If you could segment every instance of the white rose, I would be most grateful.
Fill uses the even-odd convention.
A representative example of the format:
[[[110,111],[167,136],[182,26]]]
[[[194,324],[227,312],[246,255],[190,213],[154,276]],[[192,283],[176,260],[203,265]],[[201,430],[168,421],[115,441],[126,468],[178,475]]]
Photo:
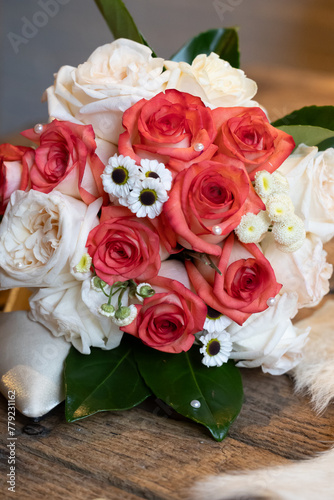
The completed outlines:
[[[200,97],[204,102],[212,107],[245,106],[253,106],[258,104],[251,100],[257,92],[257,85],[253,80],[246,78],[245,74],[242,70],[234,68],[226,61],[221,60],[218,55],[212,52],[209,56],[202,54],[197,56],[190,65],[184,62],[165,61],[165,66],[171,72],[167,86],[167,88],[174,88],[180,91],[189,93]]]
[[[308,233],[304,243],[301,248],[292,253],[286,253],[279,250],[274,240],[269,235],[261,244],[265,258],[267,258],[274,270],[277,281],[283,285],[281,292],[296,292],[298,296],[298,309],[304,307],[313,307],[320,303],[324,295],[329,292],[329,280],[332,274],[333,266],[326,261],[327,254],[320,239],[311,233]]]
[[[305,345],[310,329],[301,330],[293,326],[290,319],[297,313],[297,294],[289,293],[276,297],[276,301],[274,305],[263,312],[251,315],[248,319],[242,326],[232,323],[226,330],[230,333],[233,344],[233,351],[230,356],[231,359],[238,360],[237,366],[248,368],[252,368],[261,366],[263,371],[276,375],[281,375],[296,366],[301,359],[303,346]]]
[[[282,174],[287,178],[290,186],[290,195],[294,205],[296,214],[300,216],[304,221],[306,231],[311,232],[320,237],[323,243],[329,241],[334,235],[334,149],[330,148],[324,151],[318,152],[318,147],[309,147],[303,144],[297,148],[295,152],[288,157],[278,170]]]
[[[31,190],[29,192],[17,191],[12,195],[0,226],[0,289],[6,289],[19,286],[28,287],[56,286],[73,279],[71,273],[75,274],[74,267],[80,260],[85,251],[85,247],[89,231],[98,224],[97,214],[101,205],[101,199],[97,200],[88,206],[83,202],[55,191],[48,194]]]
[[[151,50],[146,46],[127,39],[119,39],[111,43],[97,48],[85,63],[80,65],[76,68],[69,66],[63,66],[57,73],[54,85],[47,89],[46,93],[51,117],[83,124],[92,124],[96,135],[100,138],[117,145],[119,134],[123,131],[122,118],[124,111],[143,98],[149,99],[158,93],[164,90],[165,83],[168,78],[168,72],[163,72],[164,60],[160,58],[153,58]]]
[[[47,288],[41,289],[31,297],[29,301],[31,310],[29,314],[30,319],[37,321],[46,327],[57,337],[63,337],[79,351],[84,354],[90,354],[90,347],[97,347],[109,350],[117,347],[120,343],[123,334],[110,318],[104,317],[98,313],[98,308],[109,299],[101,292],[97,292],[91,289],[90,278],[82,282],[73,281],[57,288]],[[127,305],[129,296],[125,294],[122,298],[122,305]],[[117,307],[118,293],[112,299],[111,304]]]

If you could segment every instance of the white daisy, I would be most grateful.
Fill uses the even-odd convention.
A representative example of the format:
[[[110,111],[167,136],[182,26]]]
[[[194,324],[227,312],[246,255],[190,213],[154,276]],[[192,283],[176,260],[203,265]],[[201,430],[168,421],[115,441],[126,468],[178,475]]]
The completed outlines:
[[[208,333],[199,339],[203,345],[200,349],[200,351],[203,355],[202,363],[208,367],[217,366],[222,366],[222,364],[227,362],[230,354],[232,350],[232,343],[229,332],[224,331],[222,332],[216,332]]]
[[[140,179],[143,180],[146,178],[151,178],[158,179],[161,183],[165,190],[168,191],[171,189],[172,181],[172,176],[171,172],[167,169],[163,163],[159,163],[157,160],[141,159],[140,175]]]
[[[207,307],[207,314],[204,325],[203,324],[203,329],[209,332],[209,333],[225,331],[223,330],[232,323],[232,320],[223,314],[216,310],[208,306]]]
[[[108,163],[104,170],[103,174],[101,175],[104,191],[113,196],[124,198],[128,195],[133,186],[138,179],[139,175],[139,169],[134,160],[127,156],[119,155],[115,154],[113,157],[109,158]]]
[[[139,218],[147,216],[151,219],[155,218],[162,212],[163,204],[169,199],[166,191],[157,179],[147,178],[142,181],[137,181],[132,190],[127,197],[126,200],[128,208]]]
[[[132,305],[128,306],[123,306],[116,310],[115,314],[112,319],[115,324],[120,327],[128,325],[136,318],[137,314],[137,309],[135,305]]]

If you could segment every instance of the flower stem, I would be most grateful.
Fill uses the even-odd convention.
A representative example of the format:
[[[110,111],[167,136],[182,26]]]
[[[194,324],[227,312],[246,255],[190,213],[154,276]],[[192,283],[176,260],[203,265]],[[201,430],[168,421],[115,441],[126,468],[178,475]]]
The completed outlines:
[[[219,275],[222,275],[222,273],[212,260],[210,255],[209,255],[205,253],[196,252],[196,251],[185,250],[184,253],[190,257],[197,259],[203,262],[204,264],[209,266],[215,270]]]

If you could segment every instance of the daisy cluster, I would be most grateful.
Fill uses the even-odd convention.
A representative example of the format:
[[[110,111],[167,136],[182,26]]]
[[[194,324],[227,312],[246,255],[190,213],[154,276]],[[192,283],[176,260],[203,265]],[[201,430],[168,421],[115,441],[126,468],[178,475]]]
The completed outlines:
[[[171,189],[172,181],[172,174],[164,165],[156,160],[142,159],[139,166],[131,157],[115,154],[113,157],[109,158],[108,163],[102,175],[103,188],[109,195],[110,201],[114,203],[118,201],[118,203],[129,208],[139,218],[148,217],[152,219],[156,217],[162,212],[163,204],[168,200],[168,196],[167,192]]]

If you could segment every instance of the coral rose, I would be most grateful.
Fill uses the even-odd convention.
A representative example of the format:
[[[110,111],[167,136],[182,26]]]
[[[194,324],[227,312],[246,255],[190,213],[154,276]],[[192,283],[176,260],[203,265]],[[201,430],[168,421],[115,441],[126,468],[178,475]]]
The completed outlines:
[[[32,148],[20,146],[14,146],[7,143],[0,145],[0,214],[4,213],[12,193],[17,190],[24,190],[27,188],[29,179],[29,170],[34,158],[34,151]]]
[[[176,173],[191,164],[212,157],[218,148],[213,143],[216,136],[216,129],[213,122],[212,111],[204,105],[200,98],[171,89],[157,95],[149,100],[143,99],[137,103],[125,112],[123,118],[124,133],[120,135],[118,146],[119,152],[125,156],[129,156],[139,163],[141,158],[155,158],[166,164],[170,169]]]
[[[24,131],[22,135],[38,144],[35,154],[35,160],[30,172],[32,189],[46,193],[50,193],[53,189],[82,200],[88,205],[101,196],[107,197],[103,190],[102,181],[100,177],[104,169],[104,165],[95,153],[96,147],[94,131],[91,125],[79,125],[69,122],[54,120],[50,124],[44,125],[42,133],[38,134],[32,129]]]
[[[221,255],[217,260],[213,257],[221,275],[213,269],[201,263],[194,264],[186,260],[186,268],[191,282],[198,294],[208,306],[224,314],[237,323],[241,325],[250,315],[268,309],[267,300],[277,295],[282,285],[278,284],[272,267],[256,244],[241,244],[232,233],[225,241],[221,250]]]
[[[275,171],[291,153],[295,146],[293,138],[286,133],[272,126],[269,122],[264,112],[259,108],[231,107],[233,108],[218,108],[213,111],[213,116],[218,132],[216,143],[219,147],[219,152],[238,159],[244,163],[251,179],[253,181],[256,173],[261,170],[266,170],[271,173]]]
[[[159,253],[160,247],[158,235],[148,221],[139,219],[125,207],[115,206],[109,206],[102,209],[101,223],[90,232],[87,242],[88,251],[91,256],[95,271],[99,277],[110,285],[117,281],[126,281],[130,279],[145,281],[157,275],[160,267],[160,258]]]
[[[143,305],[137,305],[138,314],[135,320],[129,325],[121,328],[122,331],[129,333],[140,339],[148,346],[161,351],[172,353],[179,353],[190,349],[195,339],[195,333],[202,330],[206,315],[207,309],[203,301],[179,281],[162,276],[158,276],[149,282],[156,292],[154,296],[145,299]],[[168,261],[162,264],[161,274],[165,274],[164,269],[169,275],[176,274],[179,280],[183,280],[186,273],[182,263],[174,261]]]
[[[217,246],[240,222],[242,216],[248,212],[257,213],[266,207],[255,192],[242,163],[234,159],[221,155],[216,157],[217,161],[206,161],[195,164],[179,173],[175,179],[168,201],[164,204],[162,216],[156,222],[161,238],[170,253],[176,248],[177,243],[188,249],[219,256],[222,250]]]

